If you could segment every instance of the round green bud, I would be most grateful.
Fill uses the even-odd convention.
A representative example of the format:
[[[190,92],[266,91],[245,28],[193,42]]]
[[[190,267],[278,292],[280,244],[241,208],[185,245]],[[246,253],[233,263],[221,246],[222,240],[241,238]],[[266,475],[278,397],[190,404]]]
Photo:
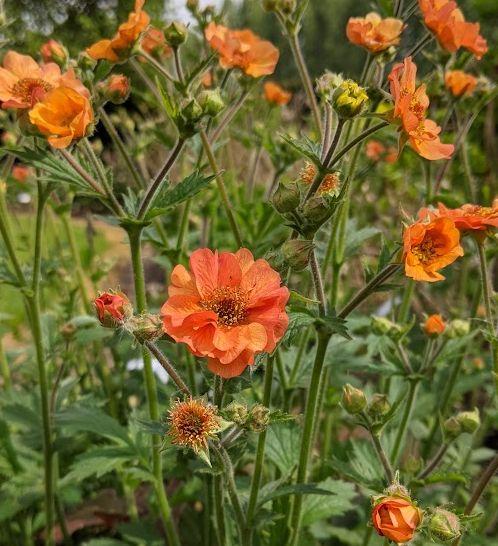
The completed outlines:
[[[460,423],[454,415],[446,420],[443,424],[443,435],[446,441],[450,441],[456,439],[463,432],[462,427]]]
[[[302,271],[308,266],[311,253],[314,246],[312,241],[308,240],[295,239],[291,239],[282,244],[282,254],[285,260],[294,271]]]
[[[300,193],[299,189],[295,183],[280,183],[277,189],[274,193],[271,199],[273,205],[278,212],[283,214],[294,211],[300,205]]]
[[[198,102],[202,109],[204,114],[210,117],[214,117],[218,114],[225,108],[225,104],[218,89],[213,90],[205,90],[200,93],[198,97]]]
[[[370,417],[371,417],[375,420],[378,420],[388,414],[391,408],[391,405],[386,395],[384,394],[374,394],[368,407],[367,411]]]
[[[430,538],[437,542],[451,542],[459,538],[461,534],[461,525],[458,516],[448,510],[437,507],[430,515],[427,524],[427,528]]]
[[[447,326],[445,333],[446,336],[451,339],[462,337],[470,333],[470,322],[465,320],[459,319],[455,319],[450,322]]]
[[[233,422],[242,427],[246,422],[249,414],[248,409],[246,405],[240,404],[234,401],[228,405],[225,409],[225,415],[228,420]]]
[[[469,411],[461,412],[457,414],[456,419],[459,423],[463,432],[472,434],[480,427],[481,423],[480,418],[479,411],[476,407],[473,411]]]
[[[164,30],[164,34],[166,42],[172,47],[178,47],[186,41],[188,35],[188,31],[186,26],[182,23],[178,21],[172,21]]]
[[[346,384],[343,388],[342,398],[341,402],[343,407],[347,413],[354,415],[360,413],[364,410],[367,405],[367,400],[365,395],[362,390],[356,388],[349,384]]]

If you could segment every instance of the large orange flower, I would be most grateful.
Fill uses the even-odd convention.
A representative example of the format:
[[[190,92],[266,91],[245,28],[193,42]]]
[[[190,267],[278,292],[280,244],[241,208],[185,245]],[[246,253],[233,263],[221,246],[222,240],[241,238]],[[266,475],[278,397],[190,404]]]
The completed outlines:
[[[467,22],[462,12],[455,1],[451,0],[419,0],[419,5],[423,15],[426,26],[434,33],[438,41],[443,48],[450,52],[455,52],[461,47],[468,49],[479,59],[487,52],[488,48],[486,40],[480,34],[480,24]]]
[[[401,34],[404,27],[403,21],[395,18],[388,18],[382,19],[378,13],[371,12],[364,18],[350,18],[347,23],[346,32],[349,41],[366,49],[372,53],[378,53],[383,51],[390,47],[399,44]]]
[[[60,86],[69,87],[88,97],[90,93],[76,77],[73,68],[69,69],[66,73],[62,74],[59,66],[54,63],[49,63],[39,66],[32,57],[20,54],[11,50],[6,53],[3,60],[3,67],[0,67],[0,100],[3,108],[28,109],[44,98],[48,91]]]
[[[403,233],[405,274],[415,280],[433,282],[445,279],[438,271],[453,262],[459,257],[463,255],[463,249],[460,244],[460,233],[452,219],[440,217],[432,218],[427,217],[407,227]]]
[[[287,328],[288,318],[285,309],[289,296],[288,288],[280,286],[280,275],[263,259],[255,260],[249,250],[243,248],[234,253],[212,251],[208,249],[198,249],[190,256],[190,271],[178,264],[172,272],[168,291],[169,297],[161,310],[164,331],[178,342],[186,343],[195,356],[208,357],[208,368],[214,373],[226,378],[240,375],[248,365],[252,365],[256,353],[273,351]]]
[[[142,9],[146,0],[135,0],[134,11],[130,13],[127,21],[119,26],[117,32],[113,38],[101,40],[92,45],[86,50],[89,56],[96,60],[107,60],[111,62],[117,62],[125,59],[128,55],[141,34],[146,28],[150,21],[149,15]]]
[[[498,227],[498,202],[496,199],[490,208],[474,204],[465,204],[458,208],[454,209],[447,208],[444,204],[439,203],[437,209],[422,209],[419,213],[419,219],[429,218],[430,219],[443,217],[451,219],[459,230],[463,232],[474,231],[485,231],[492,227]]]
[[[45,136],[50,144],[56,148],[64,148],[68,146],[75,140],[86,136],[89,125],[94,121],[94,114],[88,98],[80,94],[73,89],[66,87],[58,87],[49,92],[42,101],[36,104],[29,113],[30,122]]]
[[[255,78],[272,74],[274,71],[279,58],[279,51],[271,42],[263,40],[251,31],[247,29],[241,30],[232,30],[212,22],[205,28],[205,35],[206,39],[212,48],[217,51],[220,57],[220,64],[224,69],[233,68],[240,68],[245,74]]]
[[[471,95],[475,89],[478,82],[477,78],[461,70],[446,71],[445,78],[445,85],[455,97],[459,97],[463,95]]]
[[[417,528],[422,521],[422,511],[408,500],[404,498],[395,496],[385,496],[380,499],[374,507],[372,513],[372,522],[374,527],[378,534],[398,544],[409,542],[413,537]]]
[[[404,59],[403,63],[396,63],[388,77],[390,84],[390,90],[394,100],[393,119],[399,119],[404,134],[404,138],[418,154],[427,159],[434,160],[451,157],[455,147],[450,144],[445,144],[440,141],[439,135],[441,128],[433,121],[426,118],[429,101],[424,84],[416,87],[416,77],[417,67],[409,57]]]
[[[284,90],[281,86],[274,82],[269,81],[264,83],[263,87],[264,95],[265,99],[270,103],[278,105],[285,105],[289,103],[292,97],[292,93]]]

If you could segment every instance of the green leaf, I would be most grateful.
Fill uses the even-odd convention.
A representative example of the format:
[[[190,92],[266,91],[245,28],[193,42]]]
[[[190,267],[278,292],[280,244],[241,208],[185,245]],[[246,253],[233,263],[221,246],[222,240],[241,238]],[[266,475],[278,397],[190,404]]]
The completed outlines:
[[[320,148],[318,144],[314,142],[305,136],[299,139],[294,138],[289,135],[280,135],[286,144],[296,151],[301,155],[307,158],[318,167],[322,166],[321,165],[320,152]]]
[[[166,424],[160,421],[156,421],[138,418],[134,420],[138,425],[139,429],[149,434],[164,436],[167,432],[167,428]]]
[[[330,334],[337,334],[346,339],[352,340],[351,336],[346,325],[347,323],[346,319],[343,319],[333,315],[328,315],[328,316],[321,318],[316,319],[316,324],[325,326]]]
[[[266,454],[268,459],[284,474],[289,474],[297,464],[298,456],[298,451],[295,447],[299,445],[301,435],[299,427],[294,422],[289,422],[270,427],[267,432],[266,447]]]
[[[289,314],[289,324],[287,329],[281,341],[281,344],[288,347],[302,330],[315,322],[315,317],[307,313],[301,312],[295,312],[291,311]]]
[[[89,541],[82,543],[82,546],[129,546],[129,542],[124,542],[116,539],[108,538],[96,538]]]
[[[190,175],[173,187],[163,184],[163,188],[156,196],[146,217],[147,220],[164,213],[169,209],[191,198],[208,186],[215,177],[214,175],[206,176],[201,175],[199,171],[196,171]]]
[[[354,508],[352,501],[356,496],[356,492],[353,484],[338,480],[329,479],[314,485],[317,489],[327,491],[328,495],[323,497],[324,493],[320,493],[319,496],[315,495],[306,497],[303,503],[302,521],[304,526],[308,526],[317,521],[331,517],[342,515],[346,512]]]
[[[266,503],[280,497],[299,494],[306,495],[334,495],[334,493],[327,489],[323,489],[312,483],[306,484],[296,484],[283,486],[276,489],[259,500],[259,506],[261,507]]]

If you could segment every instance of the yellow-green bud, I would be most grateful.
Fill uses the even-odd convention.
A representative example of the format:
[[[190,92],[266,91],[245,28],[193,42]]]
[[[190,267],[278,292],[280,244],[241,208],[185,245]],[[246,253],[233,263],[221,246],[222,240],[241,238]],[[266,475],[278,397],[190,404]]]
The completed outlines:
[[[312,241],[299,239],[291,239],[282,244],[282,254],[288,265],[295,271],[303,271],[308,265],[310,256],[314,246]]]
[[[242,427],[246,422],[249,414],[248,409],[246,405],[240,404],[234,401],[228,405],[225,409],[225,415],[228,420],[233,422]]]
[[[365,408],[367,404],[367,400],[365,394],[360,389],[354,388],[351,384],[346,384],[343,388],[342,398],[341,402],[343,407],[347,413],[354,415],[362,412]]]
[[[216,88],[215,90],[205,90],[200,93],[198,97],[198,102],[202,109],[204,114],[210,117],[214,117],[218,114],[224,109],[225,105],[220,93]]]
[[[295,9],[296,5],[296,1],[294,0],[280,0],[279,3],[279,7],[282,12],[286,15],[289,15],[293,13]]]
[[[352,118],[361,113],[369,99],[366,90],[362,87],[358,85],[355,81],[348,79],[341,83],[336,89],[333,94],[332,103],[335,110],[340,117],[346,119]]]
[[[481,424],[480,418],[479,411],[476,407],[473,411],[469,411],[461,412],[456,415],[456,419],[460,425],[463,433],[464,432],[473,434],[480,426]]]
[[[271,200],[273,205],[278,212],[283,214],[295,210],[298,206],[300,202],[300,193],[299,189],[295,183],[280,183],[277,189],[274,193]]]
[[[461,527],[459,517],[451,512],[442,508],[435,508],[433,512],[429,517],[427,524],[428,533],[432,540],[445,543],[447,542],[451,542],[459,538],[461,534]]]
[[[443,424],[443,434],[446,441],[450,441],[456,439],[463,432],[462,427],[460,423],[454,415],[446,420]]]
[[[181,113],[183,117],[187,120],[191,122],[195,122],[199,121],[203,114],[203,110],[199,104],[195,99],[192,99],[182,108]]]
[[[447,326],[445,333],[446,336],[451,339],[462,337],[470,333],[470,325],[469,321],[464,320],[460,319],[455,319],[450,322]]]
[[[164,30],[164,34],[166,42],[172,47],[178,47],[186,41],[188,35],[188,31],[185,25],[178,21],[172,21]]]
[[[371,324],[373,333],[380,336],[387,335],[392,338],[395,339],[399,337],[403,334],[403,327],[399,325],[384,317],[373,316],[371,320]]]
[[[264,10],[268,12],[273,12],[277,10],[279,6],[280,2],[279,0],[262,0],[262,5]]]
[[[374,394],[368,407],[367,411],[370,416],[375,420],[380,419],[389,413],[391,406],[390,402],[385,394]]]
[[[306,224],[303,228],[303,232],[308,238],[312,236],[332,214],[332,210],[326,199],[321,196],[315,195],[306,201],[302,210],[302,217],[306,220]]]
[[[131,318],[127,325],[128,326],[139,343],[143,343],[146,341],[153,341],[160,338],[163,334],[161,318],[157,315],[147,314],[136,316]]]
[[[266,429],[270,422],[270,410],[266,407],[260,404],[257,404],[251,408],[249,418],[249,426],[252,431],[257,432],[261,432]]]

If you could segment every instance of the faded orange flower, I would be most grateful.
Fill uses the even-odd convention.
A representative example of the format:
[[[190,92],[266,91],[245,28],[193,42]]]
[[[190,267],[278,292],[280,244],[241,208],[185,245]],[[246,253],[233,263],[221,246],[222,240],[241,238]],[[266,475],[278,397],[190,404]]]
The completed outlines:
[[[461,47],[467,49],[474,54],[477,59],[481,59],[488,50],[487,42],[480,34],[480,27],[479,23],[471,23],[466,21],[462,12],[455,1],[451,0],[419,0],[419,5],[423,15],[426,26],[433,32],[441,46],[449,52],[455,52]]]
[[[206,403],[202,400],[191,399],[184,401],[176,400],[170,408],[168,417],[169,427],[168,435],[169,435],[173,444],[187,447],[193,450],[197,453],[207,449],[208,445],[208,441],[220,428],[221,420],[217,413],[216,407]]]
[[[89,99],[70,88],[66,87],[59,87],[48,92],[42,101],[37,103],[29,113],[30,122],[45,136],[50,144],[56,148],[64,148],[70,145],[73,141],[86,136],[88,129],[94,118],[93,112]]]
[[[42,58],[45,63],[54,62],[58,64],[63,64],[67,61],[68,57],[68,53],[65,47],[59,42],[53,39],[50,39],[42,45],[40,49],[40,53]]]
[[[417,281],[435,282],[446,278],[438,272],[446,266],[452,263],[459,257],[463,255],[463,249],[460,244],[460,232],[450,218],[438,218],[427,218],[416,222],[406,228],[403,235],[405,274]]]
[[[272,74],[274,71],[279,58],[279,50],[270,42],[262,39],[251,31],[247,29],[241,30],[232,30],[226,27],[211,22],[205,29],[205,35],[206,39],[212,48],[217,51],[220,57],[220,64],[224,69],[235,68],[239,68],[247,75],[256,78],[263,76]]]
[[[340,181],[338,173],[328,173],[323,178],[317,192],[318,195],[322,195],[334,193],[339,186]],[[307,161],[300,173],[300,178],[303,183],[308,186],[312,184],[317,173],[317,169],[315,165]]]
[[[281,285],[280,275],[263,259],[255,260],[249,250],[243,248],[234,253],[212,251],[208,249],[198,249],[190,256],[190,271],[180,264],[173,269],[168,290],[169,297],[161,310],[164,331],[178,342],[187,344],[193,355],[208,358],[208,368],[214,373],[226,378],[240,375],[246,367],[253,364],[256,353],[273,351],[288,326],[288,317],[284,309],[289,297],[289,290]]]
[[[434,121],[426,118],[429,101],[424,84],[416,87],[416,76],[417,68],[409,56],[401,63],[395,64],[388,77],[390,84],[390,90],[394,100],[393,118],[400,120],[403,133],[403,139],[408,141],[411,146],[418,154],[427,159],[434,160],[448,158],[453,154],[454,145],[441,143],[439,136],[441,129]]]
[[[472,75],[460,70],[446,71],[445,78],[445,84],[454,96],[459,97],[463,95],[471,95],[475,89],[478,82],[477,78]]]
[[[141,48],[147,53],[152,56],[160,59],[168,57],[172,54],[172,48],[166,43],[163,31],[155,27],[150,26],[143,35],[141,41]]]
[[[11,50],[6,53],[3,60],[3,67],[0,67],[0,100],[3,108],[28,109],[44,98],[47,93],[53,89],[60,86],[69,87],[81,94],[89,97],[89,92],[76,77],[73,68],[62,74],[59,66],[53,62],[39,66],[32,57],[20,54]]]
[[[392,496],[382,496],[376,503],[372,511],[372,522],[374,527],[378,534],[398,544],[409,542],[413,537],[417,528],[420,524],[423,516],[422,511],[407,499],[402,497]]]
[[[25,165],[17,164],[12,167],[11,175],[17,182],[24,183],[31,175],[32,177],[33,172],[31,168]]]
[[[381,142],[377,140],[374,139],[367,141],[365,151],[367,158],[372,161],[377,162],[382,160],[388,163],[394,163],[396,160],[398,155],[397,150],[393,147],[387,147]]]
[[[127,58],[140,35],[147,27],[150,21],[148,14],[142,8],[146,0],[135,0],[134,11],[130,13],[127,21],[119,26],[117,32],[112,39],[104,39],[97,42],[91,46],[86,50],[89,56],[96,60],[107,60],[111,62],[118,62]]]
[[[350,42],[354,44],[362,47],[372,53],[378,53],[383,51],[392,46],[399,45],[400,37],[404,27],[403,21],[395,18],[388,18],[382,19],[379,14],[372,12],[367,14],[364,18],[357,17],[349,19],[346,28],[346,34]]]
[[[264,83],[263,87],[265,99],[270,103],[282,106],[288,104],[292,97],[292,93],[284,90],[281,86],[274,82],[269,81]]]
[[[424,331],[428,336],[432,337],[436,337],[442,334],[446,328],[446,325],[441,315],[439,314],[433,314],[428,316],[425,322],[423,327]]]

